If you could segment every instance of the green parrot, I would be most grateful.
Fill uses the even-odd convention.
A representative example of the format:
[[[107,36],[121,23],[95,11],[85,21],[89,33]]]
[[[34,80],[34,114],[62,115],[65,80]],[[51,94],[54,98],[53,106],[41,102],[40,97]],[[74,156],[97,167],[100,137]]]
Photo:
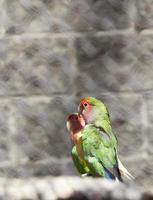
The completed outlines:
[[[100,116],[102,123],[96,121],[96,124],[92,118],[92,117],[99,112],[95,110],[97,103],[93,109],[92,106],[94,105],[89,104],[89,99],[87,102],[86,98],[80,101],[79,110],[81,114],[76,113],[69,116],[67,120],[67,127],[70,133],[71,139],[74,146],[71,153],[74,164],[81,175],[100,176],[104,177],[108,179],[117,179],[122,181],[121,175],[129,179],[133,179],[133,177],[126,169],[118,158],[117,153],[117,143],[116,138],[112,132],[112,128],[111,130],[109,115],[107,110],[103,103],[98,100],[94,98],[90,97],[92,99],[97,102],[98,101],[100,105],[100,111],[102,114],[102,116]],[[92,120],[91,125],[88,120]],[[86,110],[83,110],[85,106]],[[102,124],[102,126],[99,125]]]
[[[78,150],[78,155],[82,157],[90,171],[90,174],[100,176],[101,176],[107,179],[123,181],[122,178],[121,173],[127,177],[132,178],[132,175],[127,171],[119,160],[117,154],[117,140],[113,132],[111,127],[109,114],[107,109],[105,105],[99,100],[93,97],[86,97],[80,100],[79,107],[79,115],[84,119],[85,123],[80,133],[80,139],[81,155]]]

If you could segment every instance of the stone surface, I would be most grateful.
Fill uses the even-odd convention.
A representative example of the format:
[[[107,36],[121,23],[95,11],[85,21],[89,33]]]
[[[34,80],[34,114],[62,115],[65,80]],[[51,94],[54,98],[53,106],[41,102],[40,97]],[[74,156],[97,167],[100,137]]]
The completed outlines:
[[[66,175],[70,176],[79,175],[74,166],[71,159],[69,157],[68,159],[64,158],[59,159],[49,156],[51,157],[45,158],[41,159],[43,160],[37,161],[29,161],[27,158],[27,160],[20,159],[16,165],[11,165],[11,163],[6,161],[1,163],[0,170],[0,176],[4,178],[23,178],[38,177],[42,178],[48,176],[62,176],[63,174]],[[23,153],[24,159],[25,159],[25,155]],[[21,151],[19,148],[18,151]]]
[[[146,190],[146,191],[132,184],[125,185],[114,182],[105,181],[101,179],[92,178],[66,177],[51,178],[47,177],[42,179],[34,178],[18,180],[14,179],[9,180],[5,179],[0,179],[0,195],[1,199],[8,200],[8,199],[19,200],[27,199],[34,200],[68,200],[72,199],[79,200],[94,200],[92,199],[98,200],[103,199],[122,200],[126,199],[133,200],[147,200],[153,198],[153,192]]]
[[[32,160],[38,160],[47,158],[50,156],[54,156],[60,158],[64,156],[69,156],[68,150],[70,147],[70,143],[69,136],[66,129],[64,125],[64,121],[66,125],[66,118],[68,114],[68,109],[65,104],[66,100],[63,98],[58,97],[58,98],[49,99],[45,100],[44,99],[40,100],[33,100],[29,101],[23,100],[17,100],[15,103],[17,111],[16,118],[17,126],[17,133],[15,136],[16,143],[24,149],[28,156]],[[39,156],[39,151],[40,153],[40,159]],[[29,148],[26,147],[29,145]]]
[[[1,166],[4,167],[5,167],[5,165],[9,163],[10,165],[10,148],[9,144],[10,128],[10,116],[12,112],[12,105],[11,101],[7,100],[8,101],[1,101],[0,106],[0,114],[1,112],[0,119],[0,156]]]
[[[153,101],[152,100],[153,96],[152,92],[146,92],[143,96],[144,100],[146,103],[147,115],[147,117],[148,121],[147,119],[145,126],[146,137],[145,137],[149,145],[146,145],[146,149],[148,153],[149,156],[152,156],[153,152],[153,148],[150,147],[153,145],[152,131],[153,125],[153,116],[152,105]]]
[[[0,133],[1,137],[0,144],[0,158],[1,162],[0,167],[0,176],[5,177],[17,177],[44,176],[51,175],[58,176],[63,174],[68,175],[73,175],[77,174],[76,170],[72,162],[70,153],[71,147],[69,135],[66,129],[66,119],[69,113],[72,113],[76,106],[74,97],[58,96],[56,97],[31,97],[23,99],[24,98],[15,98],[11,100],[1,99],[0,110],[1,115],[0,120]]]
[[[94,93],[110,91],[113,92],[133,90],[140,90],[144,89],[152,88],[152,78],[153,74],[152,57],[152,37],[139,36],[135,35],[128,36],[120,35],[115,35],[111,36],[89,37],[76,39],[76,44],[78,64],[79,69],[81,73],[77,79],[79,80],[78,88],[78,92],[80,93],[85,91],[89,93]]]
[[[5,25],[4,23],[6,33],[12,34],[31,33],[52,32],[56,32],[81,31],[108,30],[117,29],[123,29],[129,27],[129,11],[132,5],[131,0],[120,0],[116,1],[112,0],[107,1],[93,0],[87,0],[83,1],[79,0],[63,0],[43,1],[39,0],[35,1],[25,0],[27,1],[22,0],[18,1],[14,0],[11,1],[7,0],[5,2]],[[109,13],[109,15],[106,14]]]
[[[151,28],[153,28],[153,1],[151,0],[136,0],[136,4],[137,12],[135,24],[137,30],[139,31]]]
[[[0,7],[1,11],[0,16],[0,34],[2,34],[2,36],[5,32],[4,26],[5,22],[4,23],[5,19],[4,21],[5,16],[5,12],[3,8],[4,8],[3,5],[3,0],[0,0]]]
[[[0,95],[27,95],[31,95],[59,93],[67,93],[73,91],[73,80],[76,75],[76,70],[73,61],[72,52],[72,48],[68,40],[62,39],[51,39],[47,38],[31,39],[24,38],[4,39],[0,39],[0,47],[1,45],[0,54],[1,59],[0,64]]]

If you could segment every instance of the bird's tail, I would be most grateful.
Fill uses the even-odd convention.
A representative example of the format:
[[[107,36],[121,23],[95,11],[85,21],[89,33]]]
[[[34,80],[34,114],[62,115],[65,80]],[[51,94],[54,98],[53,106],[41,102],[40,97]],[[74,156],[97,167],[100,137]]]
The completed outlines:
[[[104,168],[104,177],[108,180],[116,180],[116,177],[108,170],[106,169],[108,168]]]
[[[118,165],[121,175],[131,180],[131,179],[135,179],[134,178],[123,165],[119,159],[118,157]]]

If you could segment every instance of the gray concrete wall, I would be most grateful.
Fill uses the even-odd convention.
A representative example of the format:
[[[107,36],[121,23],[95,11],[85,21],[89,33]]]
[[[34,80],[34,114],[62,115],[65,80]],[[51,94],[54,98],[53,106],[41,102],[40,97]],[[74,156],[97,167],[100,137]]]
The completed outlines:
[[[51,175],[77,175],[71,160],[70,154],[71,144],[65,125],[66,118],[68,114],[76,111],[79,100],[82,96],[89,95],[96,96],[105,102],[110,112],[113,128],[117,135],[119,143],[119,156],[128,169],[136,178],[136,182],[145,186],[153,183],[153,77],[153,0],[147,0],[27,0],[0,0],[0,98],[0,176],[11,177],[25,177]]]

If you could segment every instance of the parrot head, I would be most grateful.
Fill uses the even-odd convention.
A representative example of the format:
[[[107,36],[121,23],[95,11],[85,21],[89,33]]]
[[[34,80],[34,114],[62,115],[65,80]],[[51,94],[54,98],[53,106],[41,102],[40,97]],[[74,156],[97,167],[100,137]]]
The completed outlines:
[[[80,132],[83,127],[84,129],[85,124],[84,117],[83,119],[82,115],[78,115],[78,113],[73,113],[75,114],[72,114],[68,116],[66,125],[69,132],[72,132],[74,134]]]
[[[108,119],[109,121],[109,116],[108,111],[106,107],[103,102],[99,100],[94,97],[85,97],[81,99],[79,104],[78,111],[79,109],[79,114],[81,114],[82,115],[84,119],[86,124],[92,123],[94,124],[97,122],[95,121],[103,120],[105,117],[107,121]]]

